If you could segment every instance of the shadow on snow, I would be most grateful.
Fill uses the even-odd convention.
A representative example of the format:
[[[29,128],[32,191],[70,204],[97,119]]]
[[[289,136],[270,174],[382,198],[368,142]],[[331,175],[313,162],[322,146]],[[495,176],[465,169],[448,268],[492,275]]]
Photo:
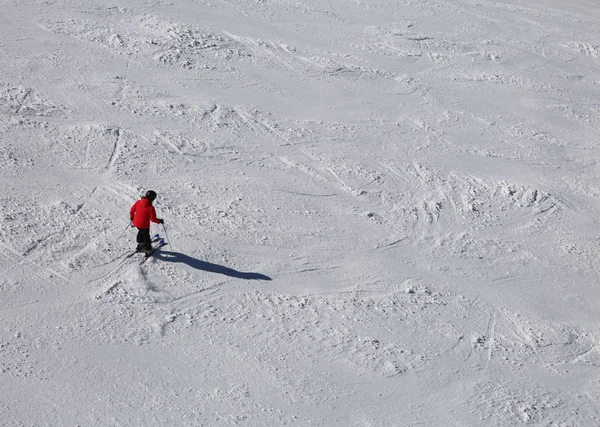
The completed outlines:
[[[249,280],[264,280],[268,281],[272,280],[270,277],[259,273],[238,271],[234,269],[220,265],[211,263],[194,258],[178,252],[162,251],[157,251],[153,256],[165,262],[182,263],[187,265],[195,269],[213,273],[217,273],[231,277]]]

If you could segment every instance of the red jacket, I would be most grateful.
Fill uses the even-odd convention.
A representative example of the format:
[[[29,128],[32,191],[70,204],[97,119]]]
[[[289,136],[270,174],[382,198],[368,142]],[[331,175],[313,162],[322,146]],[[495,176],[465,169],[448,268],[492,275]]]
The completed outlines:
[[[156,223],[160,223],[160,220],[156,217],[156,213],[155,209],[152,205],[151,201],[145,198],[142,198],[133,205],[130,210],[130,218],[132,218],[133,225],[138,228],[143,229],[150,229],[150,221]]]

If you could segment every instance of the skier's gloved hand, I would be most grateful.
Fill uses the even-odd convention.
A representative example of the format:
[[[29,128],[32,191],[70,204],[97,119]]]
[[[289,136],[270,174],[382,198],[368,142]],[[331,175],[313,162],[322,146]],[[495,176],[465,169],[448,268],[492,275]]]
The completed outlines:
[[[164,224],[164,220],[162,219],[160,219],[159,222],[160,224]]]
[[[132,217],[130,217],[130,221],[133,222],[134,218]]]

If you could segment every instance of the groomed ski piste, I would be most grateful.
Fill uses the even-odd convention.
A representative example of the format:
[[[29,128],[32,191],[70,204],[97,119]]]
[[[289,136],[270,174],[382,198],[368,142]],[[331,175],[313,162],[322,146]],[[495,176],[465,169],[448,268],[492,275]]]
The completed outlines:
[[[600,8],[595,0],[406,0],[154,0],[4,0],[0,8],[0,426],[600,426]],[[135,230],[127,227],[130,206],[150,188],[159,194],[154,204],[165,225],[151,228],[169,243],[140,266],[138,256],[126,257],[135,247]]]

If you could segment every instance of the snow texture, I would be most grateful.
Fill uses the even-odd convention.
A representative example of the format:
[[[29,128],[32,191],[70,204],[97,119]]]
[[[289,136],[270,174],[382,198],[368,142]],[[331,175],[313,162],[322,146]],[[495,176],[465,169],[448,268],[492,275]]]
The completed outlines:
[[[598,218],[600,214],[600,9],[594,0],[421,0],[180,0],[4,0],[0,20],[0,426],[600,426],[600,283]],[[167,228],[152,227],[170,242],[141,266],[137,257],[125,258],[135,245],[135,230],[127,227],[129,207],[149,188],[159,193],[155,205]]]

